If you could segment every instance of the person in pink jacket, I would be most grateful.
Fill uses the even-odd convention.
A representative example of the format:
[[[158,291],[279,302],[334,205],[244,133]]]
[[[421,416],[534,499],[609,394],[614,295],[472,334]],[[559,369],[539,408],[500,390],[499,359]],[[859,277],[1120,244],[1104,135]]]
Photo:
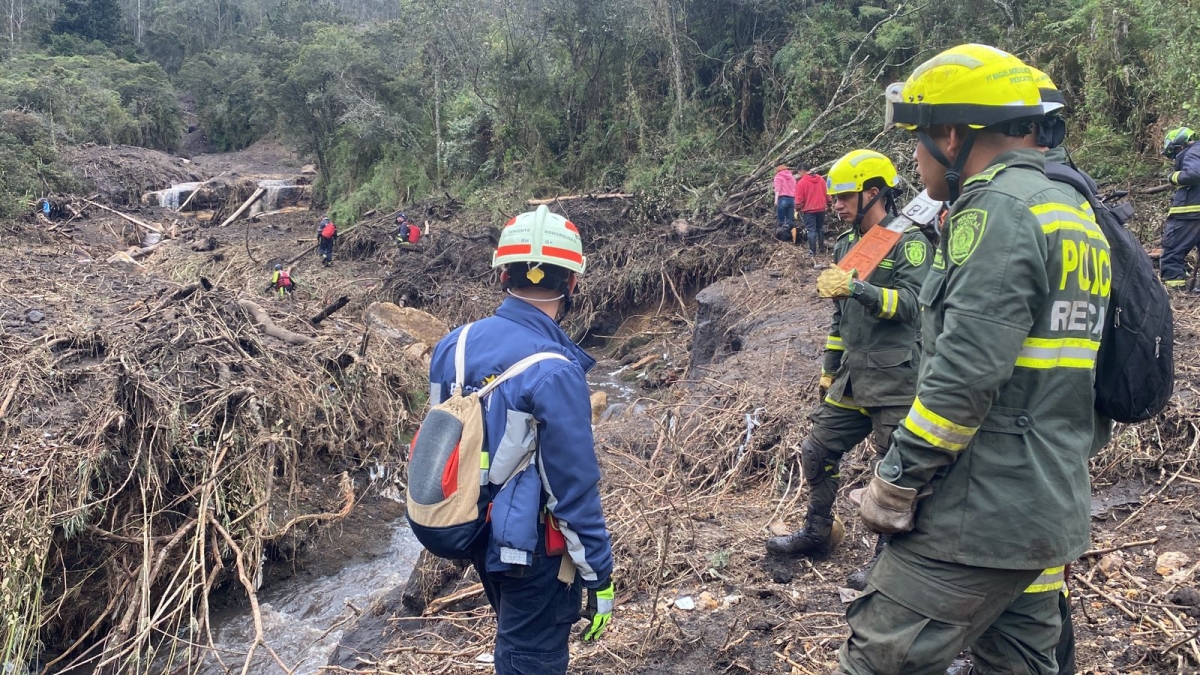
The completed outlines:
[[[825,179],[813,172],[806,163],[799,163],[798,168],[800,176],[797,182],[795,193],[797,216],[802,218],[806,230],[810,254],[814,255],[819,251],[824,252],[824,240],[823,225],[825,213],[829,205]]]
[[[797,242],[797,231],[794,218],[796,203],[796,179],[786,165],[778,165],[774,179],[775,202],[777,219],[777,226],[776,237],[785,241],[790,238],[793,243]]]

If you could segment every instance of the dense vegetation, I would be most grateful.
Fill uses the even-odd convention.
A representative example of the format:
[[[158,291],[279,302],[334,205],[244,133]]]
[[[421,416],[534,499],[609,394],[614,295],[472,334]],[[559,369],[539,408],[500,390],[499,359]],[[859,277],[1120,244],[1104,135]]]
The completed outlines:
[[[873,143],[880,129],[879,90],[936,50],[967,39],[1004,46],[1054,75],[1073,105],[1072,147],[1097,175],[1115,180],[1162,170],[1153,153],[1164,126],[1183,122],[1200,101],[1200,75],[1192,53],[1200,38],[1200,5],[1167,0],[994,0],[984,3],[936,0],[906,4],[884,0],[339,0],[11,0],[0,63],[0,110],[18,111],[42,125],[22,172],[40,177],[0,189],[0,201],[38,192],[28,185],[53,183],[44,145],[90,141],[130,143],[171,150],[180,134],[175,92],[190,93],[211,147],[231,151],[275,132],[316,158],[321,171],[318,191],[343,215],[444,189],[481,197],[504,187],[525,192],[574,187],[628,187],[700,206],[796,133],[810,128],[830,132],[806,157],[820,163],[852,145]],[[5,121],[0,138],[15,137]]]

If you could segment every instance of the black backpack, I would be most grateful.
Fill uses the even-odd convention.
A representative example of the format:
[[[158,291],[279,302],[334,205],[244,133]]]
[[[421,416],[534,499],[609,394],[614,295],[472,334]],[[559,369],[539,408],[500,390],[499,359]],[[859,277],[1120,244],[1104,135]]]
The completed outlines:
[[[1111,249],[1112,277],[1110,304],[1096,361],[1095,408],[1100,414],[1117,422],[1134,423],[1152,418],[1164,409],[1173,392],[1174,378],[1173,349],[1173,313],[1166,290],[1159,282],[1151,261],[1138,240],[1124,225],[1133,215],[1133,207],[1127,203],[1113,209],[1101,202],[1089,184],[1090,180],[1075,167],[1059,163],[1046,163],[1046,174],[1050,180],[1070,185],[1088,199]]]

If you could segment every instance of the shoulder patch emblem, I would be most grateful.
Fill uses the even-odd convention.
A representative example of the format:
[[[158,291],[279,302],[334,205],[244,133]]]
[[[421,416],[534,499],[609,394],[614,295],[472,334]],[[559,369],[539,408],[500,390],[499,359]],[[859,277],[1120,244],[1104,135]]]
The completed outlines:
[[[972,176],[964,181],[963,186],[969,185],[976,182],[989,182],[993,180],[995,176],[1006,168],[1006,164],[998,164],[987,168],[979,173]]]
[[[981,209],[967,209],[955,215],[951,222],[951,230],[948,243],[948,258],[956,265],[962,265],[976,249],[984,233],[987,217],[987,212]]]
[[[904,247],[905,256],[909,264],[915,267],[921,266],[925,261],[927,256],[924,242],[914,240],[906,243]]]

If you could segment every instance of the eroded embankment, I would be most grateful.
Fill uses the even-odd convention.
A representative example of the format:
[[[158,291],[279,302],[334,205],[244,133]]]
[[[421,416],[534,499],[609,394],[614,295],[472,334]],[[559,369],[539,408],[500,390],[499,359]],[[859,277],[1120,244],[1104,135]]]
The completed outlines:
[[[431,230],[417,250],[396,248],[387,216],[343,229],[333,267],[321,268],[311,253],[316,213],[288,208],[218,227],[217,218],[142,204],[130,221],[87,204],[62,221],[13,223],[16,236],[0,253],[3,316],[0,434],[8,453],[0,483],[5,661],[11,664],[48,665],[53,672],[75,662],[103,672],[125,672],[171,651],[174,665],[192,662],[211,644],[210,597],[223,589],[253,595],[272,559],[288,560],[311,529],[342,518],[367,487],[359,472],[377,467],[402,482],[405,441],[424,402],[424,352],[367,331],[362,311],[377,300],[395,300],[430,310],[451,324],[487,313],[501,299],[488,268],[496,224],[489,216],[464,211],[456,202],[438,202],[407,208]],[[693,287],[751,264],[769,245],[759,236],[731,240],[704,232],[689,240],[668,225],[630,219],[623,205],[571,207],[588,243],[591,273],[570,328],[579,337],[618,326],[636,302],[648,307],[681,306]],[[290,266],[298,290],[282,302],[263,292],[275,262]],[[318,326],[309,319],[344,295],[348,302]],[[161,232],[161,241],[146,245],[146,223]],[[262,318],[283,331],[267,332]],[[675,371],[657,367],[665,381]]]
[[[572,671],[591,673],[831,672],[845,634],[845,577],[868,561],[876,538],[862,527],[844,493],[866,483],[868,452],[861,447],[844,458],[838,513],[848,526],[846,541],[826,561],[780,560],[765,556],[764,538],[800,526],[805,495],[797,463],[799,444],[810,426],[806,415],[817,403],[816,382],[830,307],[814,296],[815,270],[807,257],[783,246],[759,269],[722,280],[701,292],[687,326],[661,322],[638,335],[659,332],[637,348],[690,366],[678,381],[639,406],[627,408],[595,426],[603,472],[602,491],[615,549],[618,610],[601,644],[572,643]],[[1196,454],[1200,422],[1194,406],[1200,386],[1196,337],[1200,329],[1200,298],[1175,297],[1180,382],[1172,406],[1156,421],[1117,428],[1114,441],[1093,460],[1093,548],[1075,565],[1072,592],[1081,673],[1188,673],[1200,663],[1200,649],[1194,646],[1200,599],[1194,590],[1200,546]],[[366,651],[379,669],[358,665],[363,672],[470,672],[477,658],[490,653],[495,619],[477,594],[471,596],[472,574],[428,562],[413,578],[401,607],[376,606],[380,616],[425,614],[423,620],[393,623],[388,645]]]

